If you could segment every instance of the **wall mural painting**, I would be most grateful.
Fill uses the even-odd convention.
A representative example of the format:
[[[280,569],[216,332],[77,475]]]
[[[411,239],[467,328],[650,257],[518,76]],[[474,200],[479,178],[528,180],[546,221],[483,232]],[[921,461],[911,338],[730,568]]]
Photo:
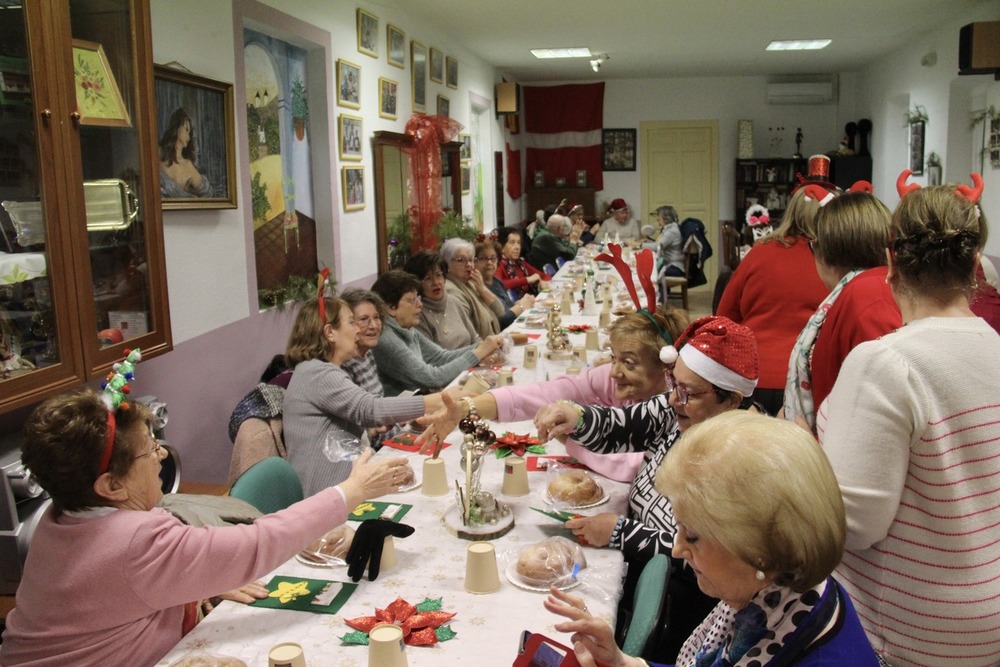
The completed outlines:
[[[250,29],[244,29],[245,99],[250,167],[246,175],[250,180],[258,290],[261,308],[274,307],[292,283],[304,279],[314,282],[318,268],[309,135],[309,79],[306,64],[307,50]]]

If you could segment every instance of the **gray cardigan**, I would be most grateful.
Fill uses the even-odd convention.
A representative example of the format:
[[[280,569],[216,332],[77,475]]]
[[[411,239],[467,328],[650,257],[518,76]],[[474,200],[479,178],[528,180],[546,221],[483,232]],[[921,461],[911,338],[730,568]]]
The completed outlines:
[[[327,437],[367,439],[365,427],[387,425],[412,419],[424,414],[424,398],[419,396],[411,397],[379,398],[358,387],[344,370],[333,364],[319,360],[309,360],[297,364],[283,401],[283,427],[288,460],[299,476],[306,497],[316,494],[323,489],[340,483],[350,475],[351,461],[332,463],[323,452]]]
[[[446,386],[462,371],[477,364],[479,360],[473,351],[474,345],[452,350],[444,349],[429,339],[419,330],[402,328],[393,317],[388,317],[385,321],[383,330],[378,345],[372,350],[385,393],[391,396],[398,395],[401,391],[422,388],[440,388]]]

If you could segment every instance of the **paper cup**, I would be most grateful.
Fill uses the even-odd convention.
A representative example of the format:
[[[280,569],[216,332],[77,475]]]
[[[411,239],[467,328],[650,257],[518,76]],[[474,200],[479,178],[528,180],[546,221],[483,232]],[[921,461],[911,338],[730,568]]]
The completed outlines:
[[[585,347],[588,350],[598,351],[600,349],[599,342],[599,335],[598,331],[594,329],[591,329],[586,332]]]
[[[373,627],[369,633],[369,648],[368,667],[408,667],[403,638],[402,628],[394,624],[381,624]]]
[[[586,347],[581,345],[576,345],[573,349],[572,366],[582,367],[586,366],[587,362]]]
[[[302,647],[298,643],[287,642],[276,645],[270,649],[268,656],[268,663],[269,667],[306,667],[306,664]]]
[[[505,369],[498,372],[497,381],[497,387],[508,386],[514,384],[512,372],[513,371]]]
[[[532,344],[525,346],[524,350],[523,367],[527,369],[533,369],[537,366],[538,356],[538,349],[537,345]]]
[[[467,552],[467,564],[465,580],[465,589],[469,592],[475,594],[486,594],[494,592],[499,589],[500,583],[494,546],[488,542],[475,542],[469,545]]]
[[[528,481],[525,458],[511,456],[504,460],[504,473],[501,494],[508,496],[523,496],[528,495],[530,491]]]
[[[599,328],[603,329],[607,328],[610,324],[610,319],[611,313],[607,310],[602,310],[599,315]]]
[[[421,487],[421,494],[427,496],[440,496],[449,494],[449,486],[447,478],[444,459],[438,458],[425,458],[423,466],[423,477]]]
[[[489,384],[478,375],[473,373],[469,375],[464,387],[465,395],[478,395],[490,389]]]
[[[574,366],[570,366],[565,370],[565,375],[569,376],[573,376],[581,374],[581,368]]]
[[[390,571],[395,568],[398,563],[394,546],[393,537],[390,535],[384,539],[382,555],[380,561],[379,572],[384,573]]]

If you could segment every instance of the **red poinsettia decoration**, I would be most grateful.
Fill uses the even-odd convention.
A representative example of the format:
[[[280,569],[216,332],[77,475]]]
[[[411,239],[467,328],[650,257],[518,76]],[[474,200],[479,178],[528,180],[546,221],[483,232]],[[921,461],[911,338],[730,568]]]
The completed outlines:
[[[590,324],[572,324],[567,327],[567,331],[570,333],[585,333],[589,331],[593,328]]]
[[[528,435],[519,435],[508,431],[501,436],[497,437],[496,441],[491,445],[497,452],[497,457],[502,458],[512,455],[523,457],[526,451],[538,454],[545,452],[544,446],[539,438]]]
[[[384,609],[376,608],[374,616],[368,616],[345,620],[345,624],[367,635],[377,624],[392,623],[400,626],[403,631],[404,641],[407,645],[418,646],[432,645],[443,639],[450,639],[454,632],[442,637],[437,630],[446,622],[455,616],[455,613],[440,611],[440,599],[433,601],[427,600],[418,607],[399,597]]]

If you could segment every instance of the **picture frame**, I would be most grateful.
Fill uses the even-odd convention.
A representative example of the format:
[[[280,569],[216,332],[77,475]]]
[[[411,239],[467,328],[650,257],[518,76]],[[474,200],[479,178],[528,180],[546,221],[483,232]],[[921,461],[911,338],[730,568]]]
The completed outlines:
[[[342,196],[343,206],[344,212],[360,210],[365,209],[364,175],[364,166],[341,166]]]
[[[583,169],[578,169],[580,170],[576,170],[576,187],[587,187],[587,171]]]
[[[471,160],[472,152],[471,134],[461,133],[459,136],[459,141],[461,141],[462,145],[460,149],[460,161],[467,161]]]
[[[232,83],[218,81],[162,65],[154,65],[154,95],[156,102],[156,133],[158,144],[167,145],[180,119],[186,116],[193,131],[188,135],[196,140],[197,162],[194,167],[204,179],[199,186],[201,195],[175,182],[171,185],[168,178],[161,178],[161,205],[163,210],[237,208],[237,199],[234,114],[234,89]],[[168,166],[163,173],[170,173]]]
[[[436,109],[437,115],[445,117],[450,117],[450,99],[442,95],[438,94],[437,97],[437,104]]]
[[[405,62],[406,56],[405,49],[406,43],[405,32],[396,26],[387,23],[386,30],[387,30],[386,39],[387,46],[386,50],[387,60],[388,64],[401,69],[405,69]]]
[[[416,40],[411,40],[411,71],[412,109],[414,113],[426,113],[427,73],[427,47]]]
[[[86,125],[125,127],[131,127],[132,123],[126,106],[101,43],[75,39],[72,42],[72,51],[77,109],[80,115],[79,124]]]
[[[910,123],[909,149],[910,153],[909,160],[909,167],[913,174],[918,176],[924,174],[924,151],[925,121],[917,121]]]
[[[461,167],[461,188],[462,194],[469,194],[471,190],[471,167],[467,164],[463,164]]]
[[[1000,168],[1000,118],[990,118],[989,141],[989,156],[991,168]]]
[[[534,187],[544,187],[545,185],[544,171],[540,170],[535,170],[533,176],[533,183]]]
[[[393,120],[397,120],[398,88],[398,82],[384,77],[379,77],[379,117]]]
[[[432,82],[444,83],[445,61],[445,56],[442,51],[434,47],[430,47],[429,54],[429,77]]]
[[[357,50],[361,53],[377,59],[379,56],[379,18],[363,9],[357,8]]]
[[[604,128],[602,132],[602,170],[607,171],[636,171],[636,129],[624,128]]]
[[[447,55],[446,60],[446,84],[449,88],[456,89],[458,88],[458,60]]]
[[[362,161],[363,129],[363,117],[346,114],[340,114],[338,118],[339,138],[339,156],[341,160],[350,161]]]
[[[359,65],[342,59],[337,59],[336,66],[337,104],[343,107],[355,109],[360,109],[361,69]]]

